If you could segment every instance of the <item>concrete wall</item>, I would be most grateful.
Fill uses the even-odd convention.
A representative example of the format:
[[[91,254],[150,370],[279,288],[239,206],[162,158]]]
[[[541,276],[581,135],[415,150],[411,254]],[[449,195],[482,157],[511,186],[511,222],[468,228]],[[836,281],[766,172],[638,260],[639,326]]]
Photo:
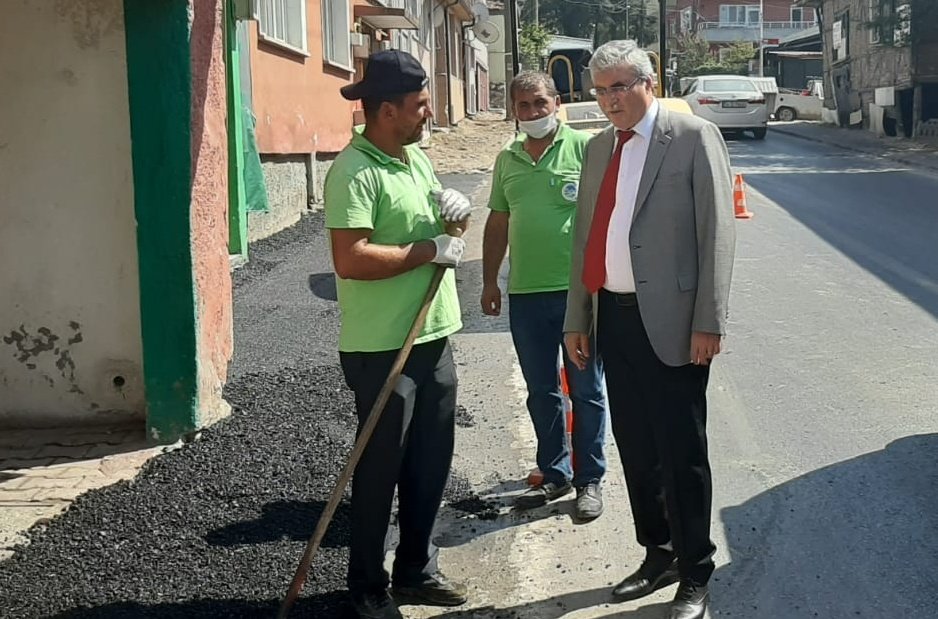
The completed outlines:
[[[308,157],[292,155],[263,155],[262,164],[268,196],[269,212],[248,212],[248,241],[252,242],[269,236],[296,223],[308,207],[308,193],[307,163]]]
[[[191,47],[192,63],[192,244],[196,302],[198,395],[198,425],[204,426],[228,414],[231,408],[222,397],[222,388],[227,378],[227,365],[233,351],[232,314],[232,293],[228,252],[228,217],[226,97],[225,68],[223,52],[223,0],[200,0],[193,4]]]
[[[32,425],[73,423],[144,416],[144,400],[138,277],[122,1],[55,2],[37,1],[4,2],[0,28],[0,185],[0,369],[0,423]]]
[[[307,0],[307,25],[308,57],[258,40],[257,23],[251,23],[250,30],[251,47],[250,57],[253,86],[253,102],[259,151],[264,154],[305,154],[321,151],[338,153],[349,141],[352,117],[352,104],[341,97],[338,89],[352,80],[353,73],[324,64],[322,43],[321,0]]]

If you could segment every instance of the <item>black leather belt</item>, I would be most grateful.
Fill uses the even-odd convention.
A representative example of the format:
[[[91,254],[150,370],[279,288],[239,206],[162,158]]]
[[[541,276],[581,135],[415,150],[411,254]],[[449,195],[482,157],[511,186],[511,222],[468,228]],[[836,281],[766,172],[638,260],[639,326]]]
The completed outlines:
[[[638,305],[637,296],[635,293],[618,293],[610,291],[604,288],[600,288],[600,295],[604,296],[615,302],[617,305],[625,307],[632,307]]]

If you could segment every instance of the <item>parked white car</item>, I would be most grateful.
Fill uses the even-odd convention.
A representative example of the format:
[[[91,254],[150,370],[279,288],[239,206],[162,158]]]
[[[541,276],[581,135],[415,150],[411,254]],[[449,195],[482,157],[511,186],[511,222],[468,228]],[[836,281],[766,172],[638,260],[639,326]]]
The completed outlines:
[[[685,91],[682,97],[689,105],[695,114],[712,122],[724,131],[751,131],[756,139],[764,139],[767,132],[768,112],[765,96],[749,77],[737,75],[709,75],[694,78]]]

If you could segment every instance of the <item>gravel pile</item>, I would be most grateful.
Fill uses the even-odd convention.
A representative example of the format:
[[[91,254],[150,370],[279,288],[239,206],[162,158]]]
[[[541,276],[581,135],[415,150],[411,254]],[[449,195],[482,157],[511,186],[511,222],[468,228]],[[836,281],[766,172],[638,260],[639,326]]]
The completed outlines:
[[[355,420],[353,400],[336,363],[337,307],[321,213],[312,213],[294,227],[251,246],[251,263],[234,273],[236,350],[224,395],[234,408],[232,416],[202,433],[200,440],[151,460],[133,482],[124,482],[85,494],[64,514],[29,531],[30,543],[0,565],[0,619],[67,618],[246,618],[273,616],[354,442]],[[349,513],[347,495],[332,521],[293,617],[344,618],[352,615],[346,603],[345,578],[348,563]],[[470,511],[482,509],[466,480],[454,474],[446,494],[445,503]],[[471,413],[460,406],[456,421],[461,428],[474,425]]]
[[[353,444],[355,427],[354,404],[338,367],[309,366],[270,373],[247,374],[228,384],[225,395],[234,408],[232,417],[205,431],[200,440],[152,460],[134,480],[85,494],[63,515],[30,532],[31,543],[0,565],[0,618],[60,618],[272,617]],[[349,516],[347,496],[331,523],[294,616],[350,617],[343,589],[348,560]],[[444,501],[462,511],[478,513],[489,507],[478,500],[465,478],[453,474]]]
[[[231,418],[204,432],[201,440],[151,461],[135,480],[88,493],[46,527],[31,530],[31,543],[0,566],[0,617],[256,617],[273,615],[355,438],[353,404],[338,368],[309,366],[270,374],[246,375],[229,385],[226,396],[236,409]],[[338,617],[345,615],[343,594],[349,532],[348,503],[344,502],[333,520],[295,615]]]

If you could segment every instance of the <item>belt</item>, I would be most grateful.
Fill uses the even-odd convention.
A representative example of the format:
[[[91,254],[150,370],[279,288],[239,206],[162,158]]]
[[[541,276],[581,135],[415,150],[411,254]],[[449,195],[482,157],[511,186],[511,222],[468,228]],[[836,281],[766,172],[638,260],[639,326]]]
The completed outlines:
[[[625,307],[633,307],[638,305],[638,302],[636,293],[618,293],[610,291],[602,287],[599,292],[600,296],[603,296],[615,302],[617,305]]]

